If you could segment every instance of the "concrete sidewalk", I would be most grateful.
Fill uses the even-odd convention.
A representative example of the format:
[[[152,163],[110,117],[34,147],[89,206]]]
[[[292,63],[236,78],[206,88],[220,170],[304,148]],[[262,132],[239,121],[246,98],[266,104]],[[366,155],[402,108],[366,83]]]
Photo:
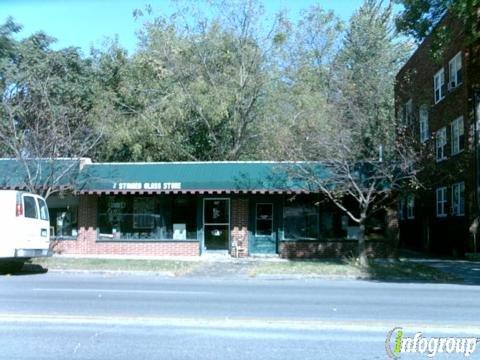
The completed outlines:
[[[23,267],[22,274],[28,274],[43,273],[49,271],[64,273],[101,273],[115,275],[126,274],[131,273],[137,275],[142,275],[155,274],[156,276],[179,277],[177,276],[188,277],[233,278],[252,278],[252,270],[260,264],[271,263],[288,263],[289,260],[277,257],[260,257],[232,258],[228,253],[213,252],[197,257],[166,257],[115,255],[64,255],[56,254],[52,256],[53,264],[46,263],[38,262],[28,263]],[[181,263],[177,268],[172,265],[172,268],[162,269],[155,269],[156,265],[152,265],[152,270],[141,269],[137,269],[135,264],[132,265],[134,269],[122,269],[122,266],[112,265],[111,269],[100,268],[85,268],[81,263],[79,267],[68,265],[69,260],[76,261],[87,261],[91,260],[119,262],[147,262],[152,264],[165,262],[168,263]],[[56,259],[60,262],[67,261],[67,265],[62,267],[55,264]]]
[[[409,261],[415,262],[430,266],[442,271],[458,276],[464,279],[464,284],[473,285],[480,285],[480,262],[465,260],[461,260],[449,257],[437,257],[417,251],[406,249],[402,249],[400,252],[400,257],[408,260]]]
[[[177,261],[200,262],[209,262],[242,263],[246,263],[262,261],[269,262],[288,262],[288,259],[281,258],[278,256],[252,256],[241,258],[236,258],[232,257],[227,253],[211,252],[207,252],[199,256],[163,256],[159,257],[153,256],[119,255],[92,255],[70,254],[55,254],[51,257],[57,258],[76,259],[102,259],[125,260],[141,260],[164,261]]]
[[[334,279],[342,278],[347,279],[372,279],[368,274],[332,274],[328,268],[326,273],[322,273],[307,271],[305,273],[281,269],[274,275],[270,270],[265,273],[256,271],[257,267],[263,264],[270,266],[289,265],[290,261],[276,257],[261,257],[233,258],[225,253],[212,253],[197,257],[152,257],[140,256],[66,255],[55,255],[52,259],[69,259],[88,260],[93,259],[143,261],[164,262],[175,262],[184,263],[177,266],[173,264],[171,269],[158,266],[158,270],[136,269],[136,265],[132,265],[134,269],[111,268],[113,269],[84,269],[81,264],[77,269],[68,267],[62,268],[47,265],[43,268],[33,264],[24,266],[24,273],[38,273],[45,272],[47,268],[56,272],[95,272],[115,274],[120,274],[133,272],[137,274],[155,273],[156,275],[175,276],[194,278],[203,278],[207,277],[220,279],[231,278],[244,279],[253,277],[278,278],[310,278],[310,277]],[[445,282],[460,283],[468,285],[480,285],[480,263],[462,260],[426,258],[414,256],[406,258],[409,262],[425,265],[457,277],[457,280],[439,280]],[[398,280],[394,275],[387,281],[410,281],[409,277]],[[413,275],[411,281],[429,281],[427,280],[418,280]],[[378,263],[391,262],[391,261],[379,259]],[[325,259],[327,265],[329,261]],[[319,265],[323,265],[320,260]]]
[[[473,285],[480,285],[480,262],[476,262],[464,260],[454,260],[440,259],[421,258],[417,259],[409,259],[409,261],[416,262],[433,267],[439,270],[456,275],[464,279],[464,284]]]

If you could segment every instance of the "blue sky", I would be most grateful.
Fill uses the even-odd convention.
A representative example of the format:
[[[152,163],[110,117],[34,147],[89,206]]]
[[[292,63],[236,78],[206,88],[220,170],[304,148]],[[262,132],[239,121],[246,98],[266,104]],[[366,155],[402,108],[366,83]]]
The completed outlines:
[[[15,20],[23,26],[22,37],[41,30],[58,39],[56,48],[71,46],[80,47],[87,55],[91,46],[99,47],[106,38],[118,35],[120,44],[127,48],[130,53],[135,49],[136,43],[135,31],[141,26],[141,22],[133,18],[132,11],[137,8],[144,8],[145,4],[151,4],[155,14],[168,14],[172,12],[172,7],[169,0],[0,0],[0,22],[3,23],[8,16],[12,16]],[[320,4],[323,8],[334,10],[341,19],[347,20],[364,0],[262,0],[268,15],[272,15],[281,10],[288,10],[294,20],[297,16],[300,10],[314,4]]]

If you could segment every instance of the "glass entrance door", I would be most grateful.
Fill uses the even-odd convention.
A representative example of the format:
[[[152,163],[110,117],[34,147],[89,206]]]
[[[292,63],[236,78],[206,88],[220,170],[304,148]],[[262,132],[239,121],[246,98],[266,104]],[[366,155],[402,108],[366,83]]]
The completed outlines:
[[[255,234],[251,240],[250,249],[252,253],[259,254],[272,254],[276,253],[276,234],[274,230],[274,209],[272,203],[257,203],[255,210]]]
[[[228,250],[229,246],[230,213],[230,204],[229,199],[204,199],[204,245],[207,250]]]

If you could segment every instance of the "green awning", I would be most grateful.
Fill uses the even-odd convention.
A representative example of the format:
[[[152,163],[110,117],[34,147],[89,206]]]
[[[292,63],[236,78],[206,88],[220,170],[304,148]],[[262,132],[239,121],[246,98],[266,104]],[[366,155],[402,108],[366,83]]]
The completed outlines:
[[[26,160],[8,159],[0,159],[0,189],[16,189],[23,190],[32,186],[37,189],[44,189],[54,184],[53,188],[62,189],[70,188],[76,183],[79,173],[80,163],[80,159],[57,159],[53,160],[45,159],[30,159]]]
[[[172,162],[170,163],[94,163],[85,165],[80,173],[76,186],[77,192],[81,194],[138,194],[181,193],[216,194],[229,193],[307,193],[312,191],[304,181],[291,179],[289,168],[296,165],[292,163],[266,162]],[[319,167],[319,175],[323,177],[324,171]]]
[[[304,179],[295,178],[293,169],[299,164],[290,162],[175,162],[153,163],[92,163],[86,160],[81,163],[80,159],[29,160],[25,163],[12,159],[0,159],[0,189],[27,189],[32,182],[37,189],[45,188],[54,182],[56,189],[72,190],[78,194],[149,194],[172,193],[220,194],[233,193],[304,193],[315,192]],[[318,163],[309,163],[309,168],[313,167],[318,176],[326,176],[326,172]],[[34,178],[30,182],[29,177]]]

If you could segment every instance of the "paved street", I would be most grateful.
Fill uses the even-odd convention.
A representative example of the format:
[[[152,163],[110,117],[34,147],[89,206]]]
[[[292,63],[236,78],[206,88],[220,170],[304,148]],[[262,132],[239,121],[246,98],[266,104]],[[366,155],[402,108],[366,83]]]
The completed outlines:
[[[0,278],[0,345],[4,359],[386,359],[385,340],[387,332],[398,325],[411,334],[422,330],[426,336],[480,336],[480,287],[463,285],[412,284],[338,280],[281,280],[214,278],[168,278],[156,276],[47,273]],[[480,358],[480,351],[470,358]],[[404,358],[415,358],[408,354]]]

